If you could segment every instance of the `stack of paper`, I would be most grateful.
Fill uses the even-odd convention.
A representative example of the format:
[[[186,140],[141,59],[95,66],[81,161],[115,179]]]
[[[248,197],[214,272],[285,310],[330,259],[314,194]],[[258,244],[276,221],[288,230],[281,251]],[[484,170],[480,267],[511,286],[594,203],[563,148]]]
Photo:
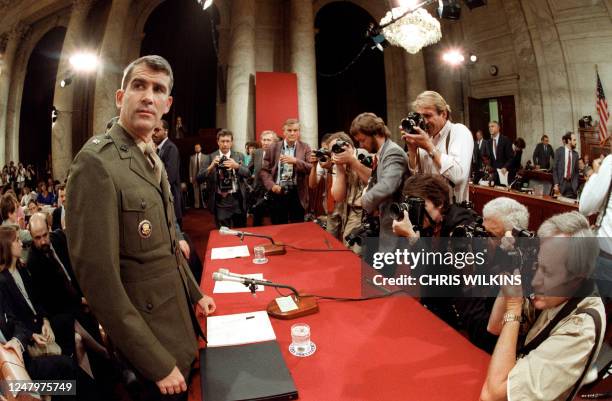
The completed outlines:
[[[220,259],[227,259],[243,257],[248,257],[250,254],[247,245],[240,245],[242,246],[225,247],[217,248],[213,248],[211,252],[211,260]]]
[[[207,317],[207,347],[213,347],[230,346],[275,340],[276,337],[266,310],[246,313]]]

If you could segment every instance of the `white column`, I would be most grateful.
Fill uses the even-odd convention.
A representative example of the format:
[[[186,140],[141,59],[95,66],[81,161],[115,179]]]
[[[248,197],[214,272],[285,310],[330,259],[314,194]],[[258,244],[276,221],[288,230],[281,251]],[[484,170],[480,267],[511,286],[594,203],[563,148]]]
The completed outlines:
[[[230,37],[227,74],[227,125],[234,135],[234,149],[243,152],[246,142],[253,137],[254,125],[254,101],[253,84],[255,69],[255,0],[232,0],[231,7]]]
[[[407,111],[411,111],[412,107],[412,103],[418,95],[427,89],[425,66],[422,50],[416,54],[413,55],[407,52],[404,53],[404,60],[406,71],[406,83]]]
[[[107,21],[100,51],[100,55],[101,64],[97,72],[94,101],[94,115],[93,134],[104,132],[107,122],[118,113],[115,103],[115,92],[120,88],[123,69],[125,68],[124,61],[122,55],[122,44],[124,41],[124,27],[129,23],[128,15],[131,2],[124,0],[113,0]]]
[[[291,0],[290,7],[290,65],[291,71],[297,74],[298,88],[299,116],[301,132],[301,139],[315,149],[318,144],[317,86],[316,71],[316,59],[314,35],[314,27],[313,8],[311,0]]]
[[[84,36],[85,22],[93,0],[74,0],[71,14],[62,49],[61,57],[57,71],[53,103],[58,111],[58,117],[52,128],[51,146],[53,175],[57,179],[63,182],[73,157],[72,146],[72,125],[74,85],[70,85],[64,88],[60,86],[61,80],[69,76],[72,72],[69,61],[70,56],[78,50]],[[75,79],[81,78],[75,75]]]
[[[28,27],[18,22],[9,32],[6,38],[6,45],[3,53],[2,62],[2,66],[0,70],[0,166],[6,164],[6,154],[7,150],[6,146],[8,133],[7,128],[8,103],[9,99],[12,71],[13,73],[13,65],[18,45],[22,38]]]

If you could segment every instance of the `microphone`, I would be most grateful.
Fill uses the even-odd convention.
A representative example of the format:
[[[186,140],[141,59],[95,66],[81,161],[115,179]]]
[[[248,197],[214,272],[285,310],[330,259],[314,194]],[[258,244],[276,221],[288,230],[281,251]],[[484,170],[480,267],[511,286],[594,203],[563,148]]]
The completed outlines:
[[[286,249],[282,243],[275,243],[272,237],[267,235],[261,234],[252,233],[244,231],[234,230],[229,228],[225,226],[221,226],[218,232],[222,235],[231,235],[240,237],[241,242],[245,236],[255,237],[268,239],[272,243],[270,244],[263,245],[264,249],[264,253],[266,256],[277,255],[281,255],[286,253]]]
[[[276,300],[272,300],[267,307],[267,311],[270,316],[285,320],[297,318],[315,313],[319,310],[316,298],[313,296],[300,296],[295,288],[287,285],[275,283],[269,281],[256,279],[237,275],[230,272],[226,269],[221,269],[217,272],[213,272],[212,277],[213,281],[223,281],[238,282],[243,284],[249,288],[254,295],[258,285],[289,289],[293,294],[291,296],[297,307],[297,309],[285,312],[282,312]]]

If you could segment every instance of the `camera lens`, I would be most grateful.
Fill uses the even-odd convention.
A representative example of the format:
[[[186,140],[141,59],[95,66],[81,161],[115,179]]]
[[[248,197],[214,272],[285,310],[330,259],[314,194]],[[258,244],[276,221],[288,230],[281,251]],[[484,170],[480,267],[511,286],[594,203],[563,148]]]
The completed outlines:
[[[408,210],[408,205],[404,203],[392,203],[390,206],[389,212],[391,216],[393,219],[398,221],[403,220],[404,216],[403,212]]]

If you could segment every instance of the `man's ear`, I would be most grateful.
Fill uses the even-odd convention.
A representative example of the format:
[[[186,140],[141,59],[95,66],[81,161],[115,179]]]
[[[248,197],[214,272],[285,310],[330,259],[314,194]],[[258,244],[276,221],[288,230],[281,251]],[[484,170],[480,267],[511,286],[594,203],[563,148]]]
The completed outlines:
[[[163,114],[164,114],[168,113],[173,102],[173,98],[172,96],[168,96],[168,98],[166,102],[166,106],[165,110]]]
[[[115,94],[116,100],[116,106],[117,108],[121,108],[122,107],[123,99],[125,93],[123,89],[120,89],[116,91],[116,96]]]

